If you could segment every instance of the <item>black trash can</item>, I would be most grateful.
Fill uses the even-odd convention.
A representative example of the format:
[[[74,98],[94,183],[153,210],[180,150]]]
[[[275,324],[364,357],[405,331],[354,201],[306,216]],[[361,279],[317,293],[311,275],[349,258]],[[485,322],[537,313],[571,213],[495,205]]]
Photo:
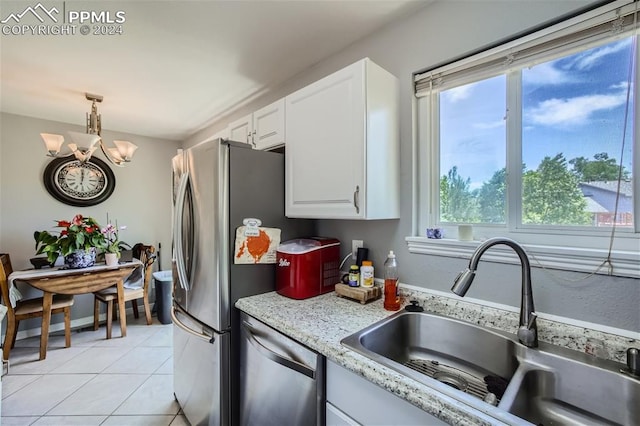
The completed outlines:
[[[172,323],[170,311],[172,303],[172,270],[167,270],[165,271],[158,271],[153,273],[155,284],[155,304],[158,320],[163,324],[168,324]]]

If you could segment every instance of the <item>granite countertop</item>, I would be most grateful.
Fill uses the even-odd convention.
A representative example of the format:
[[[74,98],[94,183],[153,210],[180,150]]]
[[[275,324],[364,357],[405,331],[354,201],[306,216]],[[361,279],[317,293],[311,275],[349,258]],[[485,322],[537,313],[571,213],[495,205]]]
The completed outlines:
[[[506,424],[493,417],[382,365],[340,344],[342,339],[370,325],[395,313],[385,310],[381,299],[363,305],[355,301],[338,297],[334,292],[304,300],[295,300],[271,292],[260,295],[243,298],[237,301],[236,307],[314,350],[340,365],[350,370],[448,423],[455,425],[485,425]],[[416,291],[401,289],[403,300],[418,300],[427,312],[450,316],[484,326],[513,333],[518,324],[518,314],[454,299]],[[609,334],[538,318],[539,339],[571,349],[587,352],[590,344],[606,342],[606,346],[598,346],[598,356],[622,362],[626,348],[637,341],[626,337]]]

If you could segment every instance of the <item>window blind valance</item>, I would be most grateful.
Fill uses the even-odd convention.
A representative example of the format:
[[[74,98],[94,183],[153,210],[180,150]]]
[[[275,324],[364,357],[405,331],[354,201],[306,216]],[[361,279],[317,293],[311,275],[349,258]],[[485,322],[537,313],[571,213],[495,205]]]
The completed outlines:
[[[619,0],[515,40],[444,66],[418,74],[414,77],[416,97],[427,96],[434,91],[439,91],[484,79],[518,69],[529,67],[541,62],[550,60],[607,40],[626,37],[632,34],[639,34],[638,22],[640,18],[639,1]]]

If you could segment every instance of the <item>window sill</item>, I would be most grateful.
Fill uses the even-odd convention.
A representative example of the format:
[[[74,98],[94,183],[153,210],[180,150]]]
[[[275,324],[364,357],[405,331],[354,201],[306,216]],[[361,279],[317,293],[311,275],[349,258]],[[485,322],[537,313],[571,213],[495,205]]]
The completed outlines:
[[[602,265],[607,256],[607,252],[599,249],[522,244],[530,259],[531,266],[562,270],[592,273],[598,269],[597,274],[627,277],[640,278],[640,251],[612,251],[613,272],[609,272],[607,265]],[[481,241],[461,241],[450,239],[431,239],[423,237],[405,237],[410,253],[469,259]],[[506,246],[499,245],[492,248],[483,255],[483,261],[512,264],[520,264],[519,258],[513,250]]]

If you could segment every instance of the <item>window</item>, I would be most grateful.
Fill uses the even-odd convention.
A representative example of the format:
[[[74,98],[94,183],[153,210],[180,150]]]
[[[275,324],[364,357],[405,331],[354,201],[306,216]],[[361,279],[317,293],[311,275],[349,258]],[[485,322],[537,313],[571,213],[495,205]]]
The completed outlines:
[[[439,97],[440,130],[439,134],[440,156],[440,188],[439,192],[440,218],[441,222],[462,223],[505,223],[506,125],[506,79],[504,75],[491,78],[442,91]]]
[[[473,224],[476,240],[505,235],[527,245],[530,251],[549,258],[540,263],[564,269],[592,271],[598,266],[606,265],[602,272],[638,277],[640,214],[637,143],[638,41],[635,5],[617,2],[491,50],[416,76],[416,94],[418,98],[418,175],[419,189],[415,237],[407,239],[412,252],[459,255],[464,244],[425,240],[426,228],[439,227],[444,229],[445,238],[456,240],[458,224]],[[572,265],[578,252],[587,257],[579,266]]]
[[[523,170],[522,177],[522,223],[540,225],[611,226],[614,212],[616,225],[631,228],[633,223],[632,194],[626,191],[632,172],[633,125],[627,125],[626,118],[634,117],[634,99],[629,84],[633,85],[634,36],[607,43],[525,69],[517,73],[522,87],[522,120],[521,131]],[[620,177],[622,181],[619,190],[617,183]]]

